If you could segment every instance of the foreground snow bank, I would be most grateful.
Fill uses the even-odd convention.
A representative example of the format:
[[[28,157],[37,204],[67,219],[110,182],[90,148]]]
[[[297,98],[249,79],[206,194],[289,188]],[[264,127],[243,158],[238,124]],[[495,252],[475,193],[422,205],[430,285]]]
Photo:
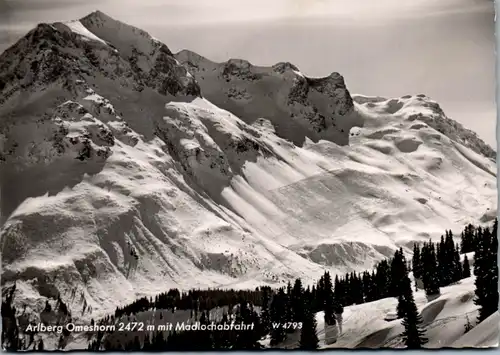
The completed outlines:
[[[458,348],[469,347],[497,347],[499,343],[499,331],[500,315],[497,311],[489,317],[470,331],[465,334],[456,341],[450,346]]]
[[[428,299],[423,291],[414,292],[415,301],[423,319],[428,341],[425,347],[430,348],[457,347],[489,347],[498,345],[499,332],[498,325],[499,316],[497,312],[475,328],[478,314],[478,308],[474,303],[474,276],[463,280],[458,283],[441,289],[441,295],[434,299]],[[325,328],[322,311],[317,315],[320,348],[359,348],[404,347],[401,337],[403,330],[400,319],[388,322],[384,321],[385,314],[396,311],[397,303],[396,298],[386,298],[378,301],[345,307],[342,333],[333,344],[327,344],[333,341],[324,334],[336,334],[330,327]],[[465,327],[468,322],[474,328],[465,334]]]

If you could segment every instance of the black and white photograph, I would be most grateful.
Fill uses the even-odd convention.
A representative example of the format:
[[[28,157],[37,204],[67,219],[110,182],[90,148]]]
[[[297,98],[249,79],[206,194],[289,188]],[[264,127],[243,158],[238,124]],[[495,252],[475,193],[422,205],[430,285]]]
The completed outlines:
[[[483,0],[0,0],[0,217],[2,350],[7,351],[192,351],[494,348],[499,341],[498,283],[495,1]]]

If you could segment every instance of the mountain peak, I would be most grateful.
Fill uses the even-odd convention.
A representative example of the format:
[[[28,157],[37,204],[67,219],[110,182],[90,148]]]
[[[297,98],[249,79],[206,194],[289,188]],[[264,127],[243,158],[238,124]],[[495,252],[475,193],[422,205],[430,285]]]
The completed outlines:
[[[96,19],[105,20],[111,20],[115,21],[117,20],[113,20],[110,16],[99,10],[96,10],[94,11],[80,19],[80,20],[89,19],[93,19],[98,20]]]
[[[100,10],[97,10],[77,20],[86,25],[92,25],[101,26],[106,25],[110,29],[119,27],[127,24],[113,18]]]
[[[298,68],[296,66],[289,62],[280,62],[278,63],[277,63],[272,66],[273,70],[279,73],[284,73],[285,71],[292,70],[298,72],[300,72]]]
[[[166,45],[156,40],[148,33],[141,29],[117,20],[98,10],[79,20],[85,28],[98,37],[110,44],[124,55],[128,56],[132,55],[134,51],[139,53],[150,54],[158,47],[162,47],[163,51],[171,55],[172,54]]]
[[[85,80],[88,75],[94,78],[103,77],[120,81],[120,85],[130,87],[137,91],[141,91],[148,86],[163,95],[176,95],[199,96],[200,90],[195,81],[184,67],[179,64],[167,46],[154,38],[144,31],[116,20],[100,11],[95,11],[79,20],[49,24],[43,23],[38,26],[0,56],[0,104],[12,97],[17,97],[22,91],[31,90],[57,82],[65,84],[67,89],[74,86],[75,80]]]

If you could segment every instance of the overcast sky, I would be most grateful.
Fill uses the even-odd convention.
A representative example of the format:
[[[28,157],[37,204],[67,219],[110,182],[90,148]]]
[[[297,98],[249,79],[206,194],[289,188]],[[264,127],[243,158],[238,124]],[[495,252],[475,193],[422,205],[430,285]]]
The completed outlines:
[[[257,65],[270,65],[280,61],[290,61],[299,67],[307,76],[322,76],[336,70],[343,75],[351,92],[370,95],[395,96],[424,93],[438,101],[449,116],[477,132],[486,141],[496,148],[495,64],[494,5],[492,0],[141,0],[0,0],[0,52],[39,22],[63,21],[82,17],[92,11],[98,9],[117,19],[144,29],[167,44],[174,51],[187,48],[218,62],[237,57],[246,59]]]

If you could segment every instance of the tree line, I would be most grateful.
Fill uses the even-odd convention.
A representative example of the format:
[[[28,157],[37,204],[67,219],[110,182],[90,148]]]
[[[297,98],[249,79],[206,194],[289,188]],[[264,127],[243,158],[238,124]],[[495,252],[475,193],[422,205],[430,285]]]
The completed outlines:
[[[403,249],[396,250],[392,258],[382,260],[370,271],[346,273],[342,278],[337,275],[333,281],[329,272],[325,272],[315,285],[304,287],[300,278],[282,288],[259,287],[254,290],[198,290],[181,293],[177,290],[172,290],[149,301],[145,298],[116,311],[115,315],[135,313],[137,309],[167,308],[192,309],[196,320],[199,313],[204,321],[208,320],[209,310],[216,306],[229,305],[237,307],[236,317],[252,321],[259,325],[253,331],[244,335],[248,342],[240,342],[236,333],[200,333],[195,336],[204,338],[203,349],[255,349],[261,347],[259,340],[266,336],[270,337],[270,346],[278,346],[284,342],[289,334],[299,331],[292,326],[288,328],[280,327],[273,328],[271,324],[301,324],[299,348],[309,350],[318,348],[315,313],[324,311],[324,320],[327,325],[335,325],[344,307],[391,297],[398,298],[397,314],[405,328],[402,338],[408,348],[419,348],[426,343],[422,321],[415,303],[409,274],[412,270],[415,280],[421,279],[426,295],[438,295],[441,288],[471,276],[471,266],[466,255],[461,263],[460,256],[463,247],[468,252],[475,252],[474,265],[476,304],[480,306],[479,323],[498,309],[497,236],[497,219],[491,229],[467,225],[461,235],[460,246],[454,242],[453,232],[449,231],[436,243],[430,241],[420,244],[414,243],[412,260],[406,260]],[[137,340],[125,346],[122,350],[134,350],[154,348],[199,350],[202,343],[197,342],[196,349],[190,340],[194,335],[191,331],[183,334],[173,332],[165,340],[162,335],[148,336],[142,345]],[[223,319],[217,322],[230,322],[236,318],[230,314],[224,314]]]
[[[309,350],[318,348],[316,312],[325,311],[325,321],[329,324],[335,324],[335,313],[342,312],[343,308],[334,300],[332,279],[329,273],[325,272],[316,285],[304,287],[300,278],[296,279],[294,283],[289,282],[286,286],[276,289],[266,286],[249,291],[219,290],[198,290],[182,294],[171,290],[165,294],[159,295],[151,304],[151,299],[143,298],[124,308],[118,308],[113,317],[107,317],[103,324],[115,321],[120,316],[134,314],[136,309],[143,311],[162,301],[166,294],[170,300],[168,304],[173,312],[177,311],[176,305],[191,305],[195,308],[183,308],[191,311],[195,320],[201,324],[208,324],[212,322],[218,325],[234,323],[253,324],[253,329],[231,331],[223,330],[212,330],[176,332],[172,330],[168,335],[161,331],[148,333],[142,341],[137,337],[125,344],[111,342],[101,334],[89,344],[88,350],[125,350],[129,351],[140,350],[181,350],[188,351],[222,349],[245,350],[262,348],[260,340],[269,335],[271,347],[277,346],[285,340],[290,333],[300,332],[300,348]],[[227,302],[220,305],[231,305],[225,308],[221,319],[211,319],[210,302],[202,302],[196,296],[208,295],[216,295]],[[185,303],[179,302],[184,297],[190,302]],[[218,297],[211,300],[217,304]]]
[[[159,294],[154,297],[143,297],[123,307],[117,307],[114,313],[114,317],[118,318],[124,315],[130,315],[150,310],[157,309],[184,310],[192,310],[199,311],[210,310],[219,307],[237,305],[242,298],[256,306],[260,306],[262,297],[262,288],[257,287],[255,290],[215,289],[196,289],[182,292],[175,288]]]

